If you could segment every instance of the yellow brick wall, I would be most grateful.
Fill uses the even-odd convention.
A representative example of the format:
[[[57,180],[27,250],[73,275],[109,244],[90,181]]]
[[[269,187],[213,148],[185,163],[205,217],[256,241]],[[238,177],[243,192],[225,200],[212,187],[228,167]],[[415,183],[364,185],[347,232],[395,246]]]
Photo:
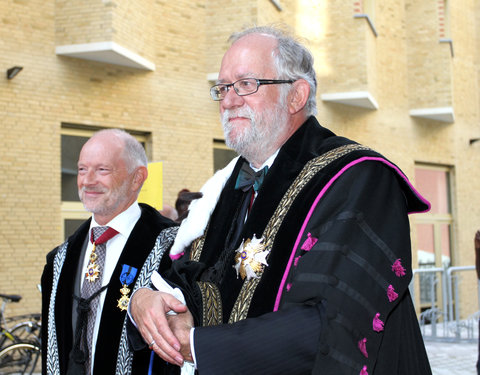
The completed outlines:
[[[115,1],[88,0],[84,1],[80,0],[59,0],[51,3],[54,7],[55,21],[54,25],[55,37],[55,41],[57,45],[80,44],[107,41],[111,40],[114,34],[113,23],[113,16],[117,6]]]
[[[213,138],[223,138],[217,104],[210,100],[207,74],[218,72],[222,55],[228,47],[227,38],[232,32],[254,24],[286,23],[312,50],[318,75],[318,119],[324,126],[376,149],[397,164],[413,180],[416,161],[453,167],[455,228],[453,234],[456,265],[473,264],[473,235],[480,226],[480,175],[477,171],[480,160],[480,142],[470,145],[469,140],[480,136],[478,76],[479,5],[473,0],[450,2],[450,32],[456,56],[451,57],[449,44],[439,43],[437,2],[398,1],[388,0],[376,3],[374,24],[379,36],[375,37],[364,18],[354,18],[354,1],[280,1],[282,12],[267,0],[124,1],[78,0],[0,0],[2,12],[0,32],[0,72],[18,64],[25,68],[14,80],[0,79],[0,171],[2,178],[0,186],[0,257],[0,293],[21,293],[25,299],[9,311],[17,313],[40,311],[40,295],[36,289],[47,252],[62,241],[60,182],[60,132],[62,123],[102,127],[117,127],[150,133],[150,160],[164,162],[164,199],[172,205],[180,188],[198,189],[213,172]],[[157,68],[152,72],[54,55],[56,45],[114,41],[153,62]],[[321,93],[370,90],[379,104],[377,111],[320,101]],[[448,124],[412,118],[408,113],[412,108],[453,106],[456,123]],[[473,301],[463,314],[467,314],[475,308]],[[462,299],[469,296],[464,289]]]
[[[452,105],[452,61],[449,44],[440,42],[439,25],[440,19],[438,5],[439,1],[421,2],[412,0],[407,2],[405,23],[407,31],[407,45],[409,77],[409,96],[411,108],[447,107]],[[455,47],[459,41],[455,40]]]

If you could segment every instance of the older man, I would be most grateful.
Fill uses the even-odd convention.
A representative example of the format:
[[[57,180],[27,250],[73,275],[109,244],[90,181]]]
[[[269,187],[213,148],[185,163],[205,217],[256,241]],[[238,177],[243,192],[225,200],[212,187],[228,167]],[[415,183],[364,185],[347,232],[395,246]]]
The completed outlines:
[[[78,162],[78,191],[85,208],[93,214],[66,242],[49,253],[42,277],[43,306],[42,313],[43,374],[128,374],[133,368],[133,373],[147,373],[151,355],[148,350],[137,352],[133,359],[126,340],[125,325],[126,308],[132,290],[145,285],[153,270],[168,268],[171,262],[168,256],[161,257],[171,244],[176,233],[174,223],[160,215],[155,209],[147,205],[137,203],[138,194],[147,176],[147,159],[142,145],[130,135],[122,130],[112,129],[98,132],[91,137],[82,148]]]
[[[174,263],[168,279],[181,288],[187,303],[185,307],[169,294],[143,289],[138,291],[131,303],[132,315],[144,340],[164,359],[179,364],[193,359],[200,374],[414,374],[423,375],[431,372],[408,287],[412,275],[408,212],[428,211],[429,205],[413,188],[398,167],[374,151],[335,134],[319,125],[315,117],[316,82],[312,55],[300,44],[276,29],[261,27],[247,30],[234,36],[232,45],[223,58],[217,83],[211,90],[211,98],[218,101],[227,144],[242,156],[219,172],[201,189],[205,196],[192,204],[189,215],[181,226],[171,252],[173,258],[183,257]],[[178,312],[177,316],[164,315],[169,309]]]

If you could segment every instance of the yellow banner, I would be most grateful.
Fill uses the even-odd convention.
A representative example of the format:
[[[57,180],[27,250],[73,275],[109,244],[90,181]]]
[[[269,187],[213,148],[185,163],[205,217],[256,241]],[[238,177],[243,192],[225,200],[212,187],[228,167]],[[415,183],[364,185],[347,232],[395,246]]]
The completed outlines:
[[[153,162],[148,164],[148,177],[143,186],[138,197],[138,201],[142,203],[146,203],[159,210],[163,210],[163,162]]]

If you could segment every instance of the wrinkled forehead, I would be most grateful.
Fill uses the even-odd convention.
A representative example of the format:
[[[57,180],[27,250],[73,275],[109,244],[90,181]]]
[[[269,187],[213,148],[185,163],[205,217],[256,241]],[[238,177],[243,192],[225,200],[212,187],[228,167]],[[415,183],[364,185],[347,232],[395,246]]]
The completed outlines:
[[[101,164],[122,165],[124,164],[123,151],[123,141],[112,135],[107,136],[103,135],[95,136],[89,139],[82,148],[79,157],[79,162],[87,162],[95,164]]]
[[[276,75],[276,71],[273,58],[275,49],[277,45],[276,39],[268,35],[262,34],[249,34],[234,42],[224,56],[219,73],[219,81],[223,82],[235,80],[248,77],[259,78],[274,78]]]

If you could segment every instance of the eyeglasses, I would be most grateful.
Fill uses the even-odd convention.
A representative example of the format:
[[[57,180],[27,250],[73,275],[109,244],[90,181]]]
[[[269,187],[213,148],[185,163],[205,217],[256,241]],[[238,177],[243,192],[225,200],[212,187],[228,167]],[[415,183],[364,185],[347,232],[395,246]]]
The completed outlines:
[[[212,86],[210,90],[210,94],[213,100],[220,101],[224,99],[231,87],[233,87],[237,95],[242,96],[250,95],[258,91],[259,85],[276,84],[293,83],[295,80],[271,80],[251,78],[244,78],[229,84],[219,84]]]

